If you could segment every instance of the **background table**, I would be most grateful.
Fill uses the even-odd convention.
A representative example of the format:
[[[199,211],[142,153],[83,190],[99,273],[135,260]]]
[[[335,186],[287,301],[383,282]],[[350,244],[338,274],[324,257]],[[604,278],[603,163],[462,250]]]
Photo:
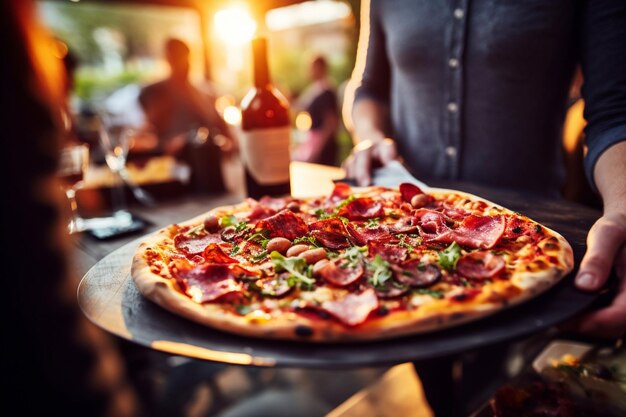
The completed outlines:
[[[540,297],[482,320],[443,331],[380,342],[324,345],[299,342],[276,342],[241,337],[210,329],[169,313],[145,299],[139,294],[129,276],[130,260],[139,241],[132,242],[111,253],[114,245],[120,245],[127,242],[104,243],[94,242],[84,238],[79,243],[84,265],[95,260],[101,260],[84,278],[79,288],[79,302],[86,315],[96,324],[114,334],[137,343],[170,353],[227,363],[266,366],[323,367],[333,368],[391,364],[453,354],[500,341],[518,338],[544,329],[558,323],[587,307],[597,298],[596,294],[583,293],[575,289],[571,276]],[[578,264],[584,252],[586,232],[598,216],[599,212],[566,201],[541,198],[531,195],[464,184],[437,183],[433,185],[456,188],[479,195],[524,214],[562,233],[573,246],[575,258]],[[235,194],[217,197],[189,198],[139,212],[154,223],[154,230],[173,222],[185,220],[206,211],[215,206],[239,201],[241,197]],[[325,194],[333,188],[331,179],[341,178],[342,170],[307,164],[294,164],[292,172],[294,194],[300,196]]]

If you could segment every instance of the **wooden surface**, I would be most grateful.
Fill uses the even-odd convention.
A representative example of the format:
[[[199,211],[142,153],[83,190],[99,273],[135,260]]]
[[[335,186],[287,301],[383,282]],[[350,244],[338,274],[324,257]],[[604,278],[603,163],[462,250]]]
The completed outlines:
[[[572,275],[541,297],[477,322],[438,332],[381,342],[358,344],[314,345],[292,342],[287,343],[245,338],[213,330],[173,315],[143,298],[136,289],[129,276],[130,262],[138,242],[128,238],[105,243],[83,237],[77,241],[83,268],[98,261],[97,265],[86,274],[79,288],[79,304],[89,319],[109,332],[137,343],[170,353],[228,363],[267,366],[330,367],[349,367],[382,364],[386,365],[456,353],[488,344],[520,337],[542,330],[566,319],[588,307],[598,295],[582,293],[574,288]],[[524,214],[562,233],[573,246],[576,262],[580,261],[584,251],[586,231],[599,215],[597,211],[567,202],[464,184],[449,184],[439,183],[434,185],[456,188],[479,195]],[[151,209],[135,210],[141,215],[154,222],[151,230],[193,217],[218,205],[234,203],[242,199],[237,194],[216,197],[186,198]],[[291,173],[304,180],[295,182],[294,192],[298,195],[317,195],[326,193],[333,187],[331,179],[341,177],[341,171],[303,164]]]

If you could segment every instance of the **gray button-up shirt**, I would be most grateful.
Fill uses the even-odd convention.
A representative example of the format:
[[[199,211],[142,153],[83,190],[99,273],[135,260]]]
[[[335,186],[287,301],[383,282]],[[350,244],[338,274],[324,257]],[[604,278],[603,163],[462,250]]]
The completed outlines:
[[[415,175],[426,180],[430,178],[457,179],[552,194],[557,194],[563,179],[561,135],[571,79],[577,64],[581,62],[585,81],[583,90],[586,106],[588,154],[585,165],[589,176],[599,155],[611,145],[626,138],[626,0],[371,0],[366,62],[355,100],[368,97],[390,106],[390,135],[395,138],[401,155]]]

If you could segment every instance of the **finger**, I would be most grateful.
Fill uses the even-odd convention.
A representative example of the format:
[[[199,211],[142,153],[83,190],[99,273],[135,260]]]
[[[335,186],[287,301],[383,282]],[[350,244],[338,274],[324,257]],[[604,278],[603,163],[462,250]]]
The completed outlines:
[[[589,335],[607,338],[616,338],[622,336],[626,327],[626,289],[622,288],[621,292],[617,295],[610,306],[594,312],[581,318],[579,325],[579,331]]]
[[[601,217],[590,230],[587,241],[587,251],[583,259],[578,273],[576,279],[576,285],[581,289],[591,291],[601,288],[605,283],[609,275],[611,268],[616,260],[616,256],[618,251],[626,239],[626,227],[615,221],[606,217]]]
[[[359,143],[354,147],[353,152],[354,162],[352,166],[353,170],[353,177],[359,186],[366,186],[371,184],[372,153],[373,145],[371,141],[366,140]]]
[[[346,179],[347,178],[354,178],[354,155],[352,154],[346,158],[342,164],[342,169],[344,170]]]
[[[380,161],[383,166],[395,159],[397,159],[397,149],[395,143],[392,139],[386,138],[384,140],[377,144],[376,149],[376,153],[374,156]]]

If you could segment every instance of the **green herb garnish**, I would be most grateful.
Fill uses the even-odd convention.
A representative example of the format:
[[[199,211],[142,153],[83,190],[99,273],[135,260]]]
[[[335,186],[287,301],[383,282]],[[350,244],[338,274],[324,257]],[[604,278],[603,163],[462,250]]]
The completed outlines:
[[[441,267],[448,271],[453,271],[456,267],[457,262],[461,256],[461,247],[455,242],[454,242],[443,251],[438,251],[439,258],[438,262]]]
[[[374,218],[368,219],[365,225],[366,228],[374,228],[378,226],[379,226],[379,218],[375,217],[377,218]]]
[[[373,261],[367,264],[368,270],[372,272],[372,273],[368,280],[374,287],[381,287],[390,279],[392,275],[389,262],[383,260],[381,256],[377,254],[373,260]]]
[[[247,241],[251,241],[259,244],[265,249],[267,245],[270,240],[267,236],[269,233],[269,231],[260,229],[256,229],[260,231],[258,231],[246,239]]]
[[[288,285],[292,287],[294,286],[301,287],[310,288],[315,284],[315,280],[312,276],[312,270],[303,258],[295,257],[286,258],[277,251],[273,251],[270,255],[275,271],[280,272],[285,271],[291,273],[287,280]]]
[[[241,315],[244,316],[252,312],[252,308],[248,305],[239,304],[235,306],[235,308],[236,312]]]
[[[237,224],[238,222],[237,218],[233,215],[228,215],[230,216],[224,216],[220,218],[218,222],[220,226],[220,227],[224,228],[229,226],[233,226]]]
[[[189,229],[186,233],[185,231],[185,235],[190,236],[197,236],[203,232],[205,231],[204,225],[202,224],[201,224]]]
[[[253,262],[256,263],[263,260],[267,257],[267,251],[264,250],[258,254],[253,256],[252,259]]]
[[[231,250],[230,252],[230,256],[236,255],[240,250],[241,249],[239,245],[234,245]]]
[[[302,236],[304,237],[299,237],[295,239],[294,238],[293,244],[306,244],[317,247],[321,247],[315,238],[316,237],[310,236]]]
[[[428,295],[434,298],[439,299],[443,299],[444,295],[443,291],[438,290],[426,289],[417,289],[416,288],[415,293],[421,295]]]

